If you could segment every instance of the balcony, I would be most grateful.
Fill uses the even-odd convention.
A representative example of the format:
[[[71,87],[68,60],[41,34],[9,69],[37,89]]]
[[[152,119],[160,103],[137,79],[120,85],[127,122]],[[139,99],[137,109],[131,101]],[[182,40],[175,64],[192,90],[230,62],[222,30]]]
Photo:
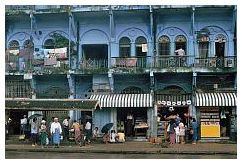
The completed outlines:
[[[83,73],[87,74],[98,73],[107,73],[108,71],[108,59],[87,59],[81,58],[83,59],[80,59],[79,65],[80,67],[74,71],[77,73]]]

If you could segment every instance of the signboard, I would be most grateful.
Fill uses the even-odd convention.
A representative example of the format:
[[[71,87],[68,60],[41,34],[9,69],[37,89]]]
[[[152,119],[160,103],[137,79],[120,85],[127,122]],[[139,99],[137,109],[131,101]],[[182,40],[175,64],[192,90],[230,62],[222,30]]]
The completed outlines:
[[[158,105],[167,106],[180,106],[191,105],[191,100],[183,101],[163,101],[165,100],[162,101],[158,100],[157,103]]]
[[[201,131],[201,137],[220,137],[220,123],[219,110],[220,109],[212,107],[214,108],[202,108],[200,109],[200,113]]]

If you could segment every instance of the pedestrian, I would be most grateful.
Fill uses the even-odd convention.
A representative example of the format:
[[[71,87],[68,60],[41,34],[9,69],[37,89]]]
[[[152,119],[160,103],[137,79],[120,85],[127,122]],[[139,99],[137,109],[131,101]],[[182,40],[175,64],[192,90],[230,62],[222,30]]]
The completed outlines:
[[[37,117],[33,118],[33,120],[31,124],[31,132],[32,146],[37,146],[38,134],[38,129],[37,118],[35,118]]]
[[[47,145],[48,140],[48,136],[46,122],[47,121],[43,120],[41,121],[40,132],[40,141],[42,148]]]
[[[170,144],[175,144],[175,134],[176,136],[175,131],[175,126],[176,128],[175,120],[172,119],[170,122],[170,129],[169,134],[170,140]]]
[[[53,145],[53,135],[51,133],[51,126],[54,121],[54,118],[56,117],[52,117],[49,123],[49,135],[50,145]]]
[[[193,118],[192,121],[192,129],[193,133],[192,131],[193,138],[192,136],[193,141],[192,144],[196,144],[198,136],[198,129],[197,131],[198,126],[197,122],[195,118]]]
[[[21,126],[20,129],[20,135],[25,135],[26,127],[27,129],[27,118],[26,117],[28,116],[24,115],[22,119],[20,121]]]
[[[114,131],[116,130],[111,130],[110,137],[110,143],[115,143],[117,139],[118,136],[116,132]]]
[[[180,129],[179,131],[179,125],[176,124],[175,130],[176,138],[176,143],[179,144],[179,133]]]
[[[99,136],[99,132],[98,127],[95,127],[93,131],[93,139],[96,140],[97,140],[98,136]]]
[[[81,135],[80,129],[80,125],[75,119],[71,128],[74,129],[75,139],[75,143],[78,144],[79,143],[81,138],[80,139]]]
[[[179,66],[183,66],[184,65],[185,66],[186,65],[185,60],[186,60],[185,57],[185,52],[182,48],[181,46],[179,49],[174,52],[177,53],[179,57],[179,64],[180,62]]]
[[[133,115],[130,113],[127,114],[127,120],[126,127],[127,129],[126,130],[127,134],[126,132],[127,136],[132,136],[133,134],[133,128],[134,122]]]
[[[103,136],[103,143],[107,144],[109,142],[110,138],[109,132],[107,130]]]
[[[88,119],[85,126],[85,134],[87,143],[89,144],[90,142],[92,132],[91,129],[91,124]]]
[[[179,138],[180,136],[179,140],[181,144],[184,144],[185,143],[184,139],[185,135],[185,127],[182,121],[181,123],[180,121],[179,126]]]
[[[58,122],[58,118],[54,118],[54,121],[51,125],[51,133],[53,137],[53,142],[54,146],[58,148],[60,144],[60,139],[62,131],[62,129],[60,123]]]
[[[177,126],[178,126],[181,120],[180,116],[178,115],[180,114],[177,114],[175,120]]]
[[[67,141],[68,139],[69,141],[69,123],[70,117],[69,116],[67,117],[63,120],[63,126],[64,130],[63,128],[64,132],[64,136],[63,140]]]

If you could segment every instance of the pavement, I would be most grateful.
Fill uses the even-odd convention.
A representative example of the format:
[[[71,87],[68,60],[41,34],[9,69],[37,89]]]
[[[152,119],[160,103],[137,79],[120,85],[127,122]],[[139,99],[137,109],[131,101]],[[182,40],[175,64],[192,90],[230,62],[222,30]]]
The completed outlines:
[[[220,154],[237,155],[237,144],[221,143],[201,143],[193,144],[189,143],[185,144],[178,144],[170,145],[166,143],[161,144],[146,142],[128,141],[124,143],[103,144],[105,143],[92,143],[88,145],[80,147],[80,146],[73,143],[69,143],[61,144],[59,148],[55,148],[52,146],[48,146],[44,148],[37,146],[33,147],[30,143],[23,143],[5,144],[5,151],[16,151],[37,152],[50,152],[73,153],[92,153],[123,154],[158,154],[156,153],[163,154],[194,154],[198,155],[207,154],[207,155]]]

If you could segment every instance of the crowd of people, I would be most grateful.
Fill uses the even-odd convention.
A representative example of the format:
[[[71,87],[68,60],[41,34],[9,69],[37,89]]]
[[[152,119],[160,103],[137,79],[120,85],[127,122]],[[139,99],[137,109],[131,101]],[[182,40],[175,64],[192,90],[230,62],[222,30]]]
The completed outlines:
[[[167,127],[166,126],[167,137],[168,135],[167,140],[168,140],[170,144],[185,144],[185,137],[186,133],[190,133],[186,135],[192,135],[192,143],[195,144],[196,144],[198,136],[198,130],[197,132],[198,126],[197,122],[195,118],[192,118],[191,122],[191,126],[190,128],[186,127],[185,126],[182,119],[180,118],[179,114],[176,115],[174,115],[170,116],[169,121],[169,123]]]
[[[99,138],[103,140],[101,142],[106,143],[125,142],[125,137],[123,132],[116,133],[113,129],[108,131],[102,136],[99,131],[98,127],[95,127],[92,132],[92,127],[91,120],[86,120],[81,122],[80,120],[70,120],[70,117],[66,117],[61,123],[57,117],[52,117],[51,121],[48,124],[45,118],[40,119],[36,117],[32,119],[27,119],[25,114],[21,120],[20,119],[21,125],[20,130],[20,136],[25,135],[27,136],[26,130],[29,125],[30,129],[30,138],[33,146],[38,146],[38,142],[44,149],[47,145],[51,145],[55,147],[59,147],[62,140],[65,141],[70,141],[68,142],[74,141],[78,145],[82,146],[91,143],[91,141],[96,142]]]

